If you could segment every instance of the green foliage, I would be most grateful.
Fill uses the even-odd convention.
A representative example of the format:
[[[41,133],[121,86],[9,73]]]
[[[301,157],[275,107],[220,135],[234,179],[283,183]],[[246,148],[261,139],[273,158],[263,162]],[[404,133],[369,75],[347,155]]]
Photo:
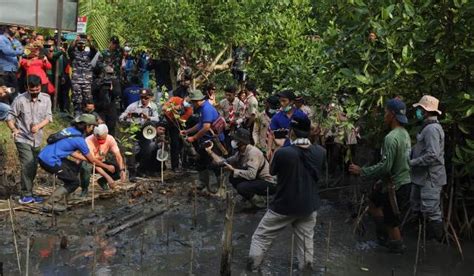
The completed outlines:
[[[119,128],[121,136],[120,137],[117,141],[120,146],[122,151],[123,151],[125,156],[129,156],[132,155],[134,145],[137,140],[136,136],[141,130],[141,126],[139,123],[135,123],[131,123],[126,125],[123,125]]]

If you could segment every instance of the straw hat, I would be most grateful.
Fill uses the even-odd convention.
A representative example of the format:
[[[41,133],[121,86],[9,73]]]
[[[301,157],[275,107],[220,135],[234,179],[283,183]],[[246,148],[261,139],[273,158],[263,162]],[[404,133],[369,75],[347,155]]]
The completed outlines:
[[[428,95],[424,95],[420,100],[418,103],[413,104],[413,107],[417,107],[420,106],[425,110],[429,112],[436,112],[440,115],[443,113],[439,110],[438,109],[439,104],[439,100],[436,98],[432,96]]]

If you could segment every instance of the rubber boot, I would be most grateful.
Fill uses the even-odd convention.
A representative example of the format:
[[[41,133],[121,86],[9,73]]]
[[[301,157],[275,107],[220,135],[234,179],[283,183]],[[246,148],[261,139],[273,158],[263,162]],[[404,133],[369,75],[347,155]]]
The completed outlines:
[[[376,235],[377,241],[379,245],[383,246],[387,246],[388,236],[385,224],[384,223],[384,218],[382,217],[373,217],[375,225]]]
[[[429,221],[427,227],[427,238],[428,240],[432,239],[436,239],[439,242],[441,242],[443,237],[443,225],[442,221]]]
[[[209,170],[203,170],[198,172],[199,183],[197,189],[201,190],[205,188],[209,185],[210,179],[210,177]]]
[[[265,199],[263,197],[256,195],[255,195],[249,200],[253,207],[253,208],[258,209],[262,209],[266,208]]]
[[[62,204],[64,196],[65,196],[69,195],[67,189],[63,187],[58,187],[52,194],[44,204],[42,209],[48,212],[49,212],[53,211],[53,203],[54,201],[54,212],[63,212],[68,208]]]

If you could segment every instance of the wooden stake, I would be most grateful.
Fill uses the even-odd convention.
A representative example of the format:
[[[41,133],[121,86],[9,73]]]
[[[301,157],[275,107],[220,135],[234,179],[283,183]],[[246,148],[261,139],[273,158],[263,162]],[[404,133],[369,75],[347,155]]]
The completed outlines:
[[[54,203],[55,203],[53,198],[51,198],[52,202],[51,203],[52,208],[51,212],[52,218],[51,225],[52,227],[56,226],[56,215],[54,211]],[[53,174],[53,193],[49,196],[52,197],[52,195],[56,189],[56,174]]]
[[[91,206],[93,211],[95,208],[95,177],[96,169],[96,165],[94,162],[93,166],[92,181],[92,201]]]
[[[193,269],[194,253],[194,248],[193,241],[191,238],[191,249],[190,262],[190,266],[189,275],[192,276],[193,274]]]
[[[197,211],[196,204],[197,206],[196,186],[193,186],[193,217],[192,221],[193,223],[193,227],[196,227],[197,223],[197,218],[196,220],[197,215]]]
[[[26,258],[25,271],[25,275],[28,276],[29,276],[29,261],[30,245],[30,236],[28,236],[27,239],[27,245]]]
[[[423,258],[427,257],[426,256],[426,218],[423,214]]]
[[[421,230],[422,232],[421,226],[422,228],[421,220],[419,220],[418,237],[417,244],[417,248],[416,253],[414,266],[413,275],[416,276],[417,270],[417,266],[419,257],[419,253],[421,238]]]
[[[290,276],[294,275],[293,274],[293,266],[294,250],[294,240],[295,236],[293,231],[291,238],[291,242],[290,255]]]
[[[269,186],[267,186],[266,193],[266,199],[267,211],[269,208]]]
[[[222,240],[222,249],[220,269],[220,275],[231,276],[232,252],[232,236],[233,220],[234,210],[235,204],[232,198],[231,191],[226,192],[226,199],[227,207],[225,216],[224,221],[224,230]]]
[[[329,258],[330,242],[331,233],[332,221],[329,221],[328,231],[327,244],[326,261],[326,267],[328,266]]]
[[[15,227],[13,215],[13,209],[11,205],[10,198],[8,200],[8,205],[10,212],[10,216],[12,231],[14,243],[16,254],[17,259],[17,263],[20,274],[21,274],[22,270],[21,271],[20,257],[18,249],[18,245],[17,243]]]
[[[449,222],[449,226],[453,234],[453,238],[455,242],[459,252],[461,256],[461,259],[464,260],[464,258],[462,248],[458,238],[455,230],[451,222]]]
[[[164,174],[163,176],[164,168],[164,161],[162,161],[160,162],[161,166],[161,182],[163,186],[164,183]],[[162,144],[161,153],[163,157],[164,154],[164,146],[165,144],[163,140]]]

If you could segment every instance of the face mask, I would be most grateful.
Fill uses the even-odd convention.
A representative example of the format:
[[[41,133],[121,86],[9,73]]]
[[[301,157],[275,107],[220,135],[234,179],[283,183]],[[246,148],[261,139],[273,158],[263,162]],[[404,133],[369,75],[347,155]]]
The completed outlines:
[[[185,101],[183,101],[183,106],[186,108],[190,107],[191,105],[189,102]]]
[[[106,140],[104,139],[97,139],[98,143],[98,144],[102,145],[106,143]]]
[[[287,112],[291,111],[292,108],[291,105],[289,105],[285,107],[282,109],[285,113],[289,113]]]
[[[274,114],[278,111],[275,109],[270,109],[272,108],[268,109],[268,113],[273,115]]]
[[[236,140],[232,140],[231,142],[231,146],[233,149],[237,149],[238,147],[238,142]]]
[[[420,109],[416,109],[415,115],[417,120],[421,121],[424,120],[424,115],[422,110]]]
[[[39,95],[39,93],[30,93],[31,98],[33,98],[33,99],[38,97]]]

